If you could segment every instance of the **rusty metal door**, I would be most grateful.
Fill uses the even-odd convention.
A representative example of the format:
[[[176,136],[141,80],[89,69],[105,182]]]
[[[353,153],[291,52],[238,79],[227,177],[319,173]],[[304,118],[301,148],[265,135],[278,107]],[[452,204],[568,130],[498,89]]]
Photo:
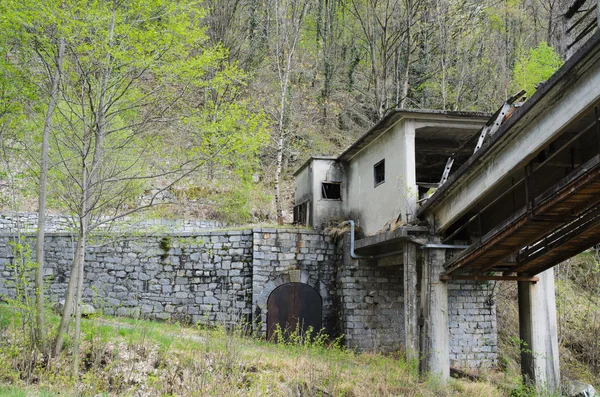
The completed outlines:
[[[322,298],[316,290],[308,285],[301,283],[289,283],[280,286],[271,292],[267,302],[267,336],[270,341],[279,324],[285,336],[296,330],[304,335],[310,326],[313,328],[313,337],[322,327]]]

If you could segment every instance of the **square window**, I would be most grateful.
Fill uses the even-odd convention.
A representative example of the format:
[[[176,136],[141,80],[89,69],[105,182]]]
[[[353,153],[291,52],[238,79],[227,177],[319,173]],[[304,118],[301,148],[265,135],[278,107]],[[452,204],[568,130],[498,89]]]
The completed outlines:
[[[325,199],[340,200],[341,198],[341,183],[323,182],[322,185],[322,198]]]
[[[377,186],[382,183],[385,182],[385,161],[384,159],[374,165],[374,186]]]

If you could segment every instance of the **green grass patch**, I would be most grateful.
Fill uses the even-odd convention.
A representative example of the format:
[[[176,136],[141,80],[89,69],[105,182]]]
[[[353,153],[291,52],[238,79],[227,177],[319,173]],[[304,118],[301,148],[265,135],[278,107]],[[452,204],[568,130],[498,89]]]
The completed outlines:
[[[419,379],[416,363],[407,363],[401,355],[363,354],[342,348],[337,344],[325,343],[324,339],[288,338],[294,342],[276,344],[245,335],[244,327],[229,329],[222,327],[188,326],[143,320],[96,315],[82,320],[83,339],[81,353],[80,379],[72,379],[70,368],[71,357],[70,344],[63,354],[53,360],[52,365],[33,368],[26,377],[18,354],[9,355],[6,342],[0,350],[0,384],[6,384],[0,395],[43,395],[48,392],[62,395],[95,396],[104,394],[114,396],[144,395],[149,396],[177,395],[186,396],[287,396],[291,395],[314,396],[396,396],[400,395],[423,396],[451,396],[459,394],[464,396],[503,395],[502,390],[490,382],[454,381],[443,387],[434,379]],[[0,324],[5,324],[5,340],[18,341],[19,331],[16,326],[18,322],[2,320],[16,317],[15,310],[5,305],[0,305]],[[52,315],[48,323],[55,324],[59,317]],[[29,385],[25,379],[36,379]]]

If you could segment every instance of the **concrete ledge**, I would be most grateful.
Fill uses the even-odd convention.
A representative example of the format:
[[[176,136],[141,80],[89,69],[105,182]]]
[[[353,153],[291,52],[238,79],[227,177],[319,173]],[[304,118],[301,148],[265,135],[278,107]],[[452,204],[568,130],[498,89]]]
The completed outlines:
[[[371,236],[366,237],[355,241],[355,250],[360,254],[375,255],[392,251],[400,249],[399,243],[405,240],[417,241],[419,243],[423,244],[427,241],[422,235],[429,232],[429,228],[426,226],[403,226],[394,230]]]

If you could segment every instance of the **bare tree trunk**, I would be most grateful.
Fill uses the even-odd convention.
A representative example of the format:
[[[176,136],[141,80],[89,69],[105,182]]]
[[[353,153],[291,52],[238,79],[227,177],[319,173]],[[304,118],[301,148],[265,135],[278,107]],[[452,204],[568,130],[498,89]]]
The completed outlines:
[[[69,280],[65,297],[65,301],[58,331],[54,345],[54,355],[58,356],[62,350],[64,342],[64,336],[67,332],[73,310],[73,307],[78,277],[77,274],[79,267],[78,262],[80,258],[80,253],[85,244],[80,235],[77,242],[76,249],[69,277]]]
[[[46,217],[47,183],[47,179],[49,164],[49,135],[52,128],[52,120],[57,101],[60,77],[65,49],[65,42],[62,37],[60,40],[54,73],[52,77],[52,83],[48,107],[45,119],[42,142],[38,205],[38,219],[36,249],[36,260],[37,264],[35,281],[36,295],[36,325],[35,336],[36,342],[43,352],[46,350],[45,334],[43,335],[45,327],[44,310],[44,248]]]
[[[80,248],[78,253],[79,255],[77,259],[78,269],[76,276],[77,284],[75,300],[76,304],[75,309],[75,315],[76,319],[75,324],[75,331],[73,355],[72,368],[72,378],[76,380],[79,378],[80,347],[81,331],[82,298],[84,286],[83,284],[84,278],[85,251],[87,236],[87,219],[82,220],[82,234],[80,234]]]
[[[283,215],[282,202],[280,190],[280,180],[282,172],[283,153],[284,147],[284,130],[282,125],[280,123],[279,130],[279,134],[277,144],[277,158],[276,162],[275,185],[275,196],[277,216],[277,220],[279,225],[283,225]],[[284,106],[281,107],[284,108]]]
[[[412,50],[411,31],[412,17],[411,13],[413,12],[412,7],[410,2],[406,2],[407,7],[406,12],[406,37],[407,43],[406,48],[407,48],[405,60],[404,65],[401,98],[399,104],[399,108],[404,109],[406,106],[406,100],[408,95],[409,83],[409,77],[410,59]]]
[[[300,32],[308,3],[304,0],[299,0],[290,4],[285,3],[282,11],[279,1],[275,0],[276,24],[276,56],[277,68],[281,91],[281,98],[278,119],[277,156],[275,178],[275,197],[277,217],[278,224],[283,225],[283,204],[280,190],[283,160],[283,155],[285,148],[285,135],[286,131],[285,120],[285,116],[288,111],[288,107],[287,100],[290,75],[293,65],[295,49],[300,36]],[[288,15],[288,7],[291,7],[291,15]]]
[[[84,284],[85,248],[89,229],[93,203],[94,187],[95,182],[99,177],[100,167],[104,154],[103,145],[105,130],[107,90],[108,82],[112,71],[110,64],[112,58],[109,51],[106,58],[106,66],[102,77],[95,120],[94,131],[94,147],[91,168],[89,173],[84,161],[82,184],[82,201],[80,229],[81,242],[81,248],[79,255],[77,279],[77,284],[74,346],[72,367],[73,379],[78,379],[79,375],[80,349],[81,341],[81,317],[83,304],[82,299]],[[111,46],[114,32],[116,16],[116,7],[113,12],[108,31],[108,44]]]

